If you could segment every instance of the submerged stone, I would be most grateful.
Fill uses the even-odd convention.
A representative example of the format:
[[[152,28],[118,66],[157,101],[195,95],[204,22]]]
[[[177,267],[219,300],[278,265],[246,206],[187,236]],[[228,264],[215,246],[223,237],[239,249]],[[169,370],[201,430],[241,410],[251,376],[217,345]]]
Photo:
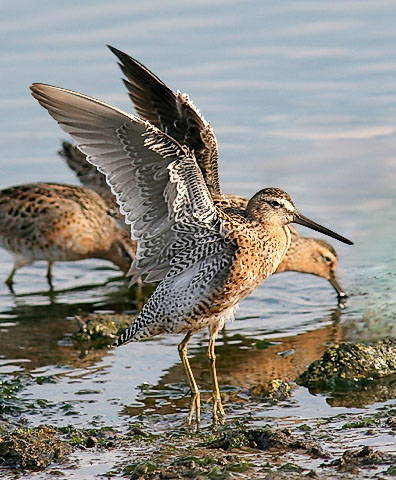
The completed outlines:
[[[320,359],[312,363],[304,373],[297,378],[297,383],[307,387],[314,393],[322,391],[327,391],[339,388],[353,388],[357,382],[366,379],[378,379],[396,373],[396,341],[394,338],[369,344],[352,344],[344,343],[338,344],[330,348],[324,353]]]
[[[55,460],[60,460],[72,452],[72,448],[65,442],[59,439],[56,435],[56,431],[49,427],[41,427],[43,428],[26,429],[19,429],[0,438],[0,456],[3,460],[3,466],[33,470],[38,470],[46,468],[49,464]]]
[[[278,379],[272,379],[267,382],[255,386],[249,389],[249,393],[252,397],[257,398],[261,400],[268,400],[275,403],[278,401],[281,401],[290,398],[291,390],[290,384],[286,381]]]

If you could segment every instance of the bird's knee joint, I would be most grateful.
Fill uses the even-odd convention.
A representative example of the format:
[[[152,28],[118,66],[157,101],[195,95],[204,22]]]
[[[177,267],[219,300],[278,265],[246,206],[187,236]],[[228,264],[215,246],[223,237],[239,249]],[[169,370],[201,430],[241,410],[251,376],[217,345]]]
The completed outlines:
[[[207,355],[210,362],[214,363],[216,359],[216,357],[215,353],[208,352],[208,354]]]

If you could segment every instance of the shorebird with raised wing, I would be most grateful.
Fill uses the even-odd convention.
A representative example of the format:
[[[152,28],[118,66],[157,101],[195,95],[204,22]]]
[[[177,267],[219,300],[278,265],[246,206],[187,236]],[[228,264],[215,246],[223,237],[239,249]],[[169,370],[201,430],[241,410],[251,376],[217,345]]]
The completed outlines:
[[[298,211],[289,195],[279,188],[265,188],[254,195],[244,210],[226,200],[221,191],[217,173],[217,143],[210,125],[201,117],[186,97],[180,97],[180,101],[187,102],[191,105],[189,122],[199,128],[201,143],[196,147],[173,136],[172,132],[165,133],[150,123],[91,97],[58,87],[35,83],[31,88],[33,95],[58,123],[63,130],[72,136],[89,161],[104,173],[137,246],[136,257],[131,269],[131,274],[135,280],[145,273],[148,281],[159,281],[158,286],[130,327],[121,334],[115,345],[167,333],[184,333],[185,337],[179,346],[180,356],[188,378],[192,394],[188,420],[190,424],[195,413],[198,425],[200,421],[200,394],[187,358],[187,345],[193,334],[205,327],[210,328],[209,355],[213,386],[213,422],[225,417],[216,374],[214,348],[217,333],[227,319],[231,319],[238,304],[276,270],[290,244],[291,236],[288,224],[295,222],[352,245],[350,240],[306,218]]]

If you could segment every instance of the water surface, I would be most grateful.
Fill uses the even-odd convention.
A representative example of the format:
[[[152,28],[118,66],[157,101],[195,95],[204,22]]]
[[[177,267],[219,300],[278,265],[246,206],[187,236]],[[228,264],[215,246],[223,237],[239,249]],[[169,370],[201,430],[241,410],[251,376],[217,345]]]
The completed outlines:
[[[221,183],[225,192],[251,195],[264,186],[278,186],[289,192],[302,212],[355,241],[354,248],[332,241],[340,256],[340,279],[351,296],[345,308],[339,311],[332,288],[322,279],[290,273],[272,277],[240,305],[235,322],[228,324],[218,343],[220,383],[228,388],[246,388],[273,377],[292,380],[333,342],[367,340],[395,336],[395,196],[396,84],[394,2],[284,1],[278,3],[225,1],[153,2],[68,2],[61,5],[46,0],[35,4],[26,1],[0,6],[0,61],[3,69],[0,79],[0,187],[34,181],[77,182],[56,153],[64,134],[46,112],[31,98],[27,87],[36,80],[80,91],[132,112],[114,57],[104,46],[109,43],[139,59],[171,87],[188,93],[215,130],[219,142]],[[47,290],[44,262],[23,268],[17,275],[13,294],[0,280],[0,372],[7,376],[28,372],[38,376],[55,376],[56,383],[31,386],[24,393],[29,399],[46,398],[55,403],[50,421],[64,423],[61,402],[73,403],[77,412],[67,420],[83,427],[94,419],[105,424],[119,424],[132,415],[164,413],[170,422],[181,423],[187,407],[184,378],[177,352],[178,337],[161,338],[82,358],[67,344],[67,335],[76,329],[73,315],[98,311],[118,312],[135,309],[134,295],[116,269],[102,261],[55,264],[53,293]],[[259,408],[252,413],[259,423],[265,419],[288,416],[294,418],[322,417],[349,410],[345,407],[330,407],[323,396],[314,397],[302,388],[296,391],[294,409]],[[211,387],[205,358],[206,335],[204,331],[191,341],[192,365],[204,390]],[[0,250],[0,279],[6,278],[13,265],[10,254]],[[154,387],[150,409],[139,385]],[[256,347],[256,340],[272,340],[274,345],[262,351]],[[35,425],[44,421],[40,412],[29,420]],[[85,477],[107,470],[91,468]]]

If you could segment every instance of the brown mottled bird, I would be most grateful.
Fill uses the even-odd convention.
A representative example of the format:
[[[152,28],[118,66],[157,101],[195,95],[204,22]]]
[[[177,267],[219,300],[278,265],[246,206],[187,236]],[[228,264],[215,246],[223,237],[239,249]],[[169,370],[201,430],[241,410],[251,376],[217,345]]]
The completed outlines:
[[[134,280],[146,273],[148,281],[159,281],[158,286],[132,324],[120,336],[115,345],[139,340],[163,333],[186,334],[179,346],[179,353],[188,378],[192,394],[188,420],[190,424],[195,413],[198,425],[200,421],[200,393],[187,358],[187,345],[192,335],[204,327],[209,327],[210,337],[208,353],[213,384],[213,419],[215,423],[224,416],[215,366],[214,344],[219,330],[232,315],[239,303],[276,270],[290,244],[291,236],[288,224],[295,222],[321,232],[348,244],[352,242],[305,217],[299,213],[289,195],[278,188],[268,188],[261,190],[250,199],[244,211],[229,202],[228,207],[220,188],[217,172],[217,143],[211,127],[201,116],[186,96],[177,94],[173,101],[179,104],[181,113],[186,115],[192,137],[191,143],[188,135],[181,138],[177,129],[177,117],[173,116],[176,131],[166,133],[150,123],[93,98],[58,87],[35,83],[31,87],[33,95],[58,123],[63,130],[72,136],[89,161],[104,174],[137,244],[136,256],[131,269]]]
[[[108,260],[118,266],[122,271],[127,272],[135,256],[136,246],[131,241],[128,233],[118,227],[115,221],[108,214],[108,207],[103,198],[89,188],[52,183],[30,183],[11,187],[0,190],[0,246],[10,252],[15,258],[14,266],[5,283],[11,285],[16,271],[23,266],[38,260],[48,261],[47,277],[51,285],[51,272],[53,263],[57,261],[73,261],[90,258],[96,258]]]

